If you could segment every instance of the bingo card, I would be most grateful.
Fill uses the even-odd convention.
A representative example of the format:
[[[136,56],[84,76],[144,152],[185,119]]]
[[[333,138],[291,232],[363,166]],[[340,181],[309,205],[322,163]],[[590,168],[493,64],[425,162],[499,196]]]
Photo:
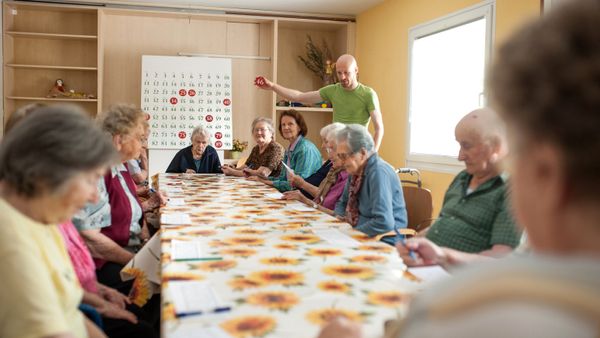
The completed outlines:
[[[150,149],[180,149],[191,144],[190,136],[193,129],[199,125],[203,125],[211,134],[212,145],[217,149],[231,149],[232,143],[232,90],[231,59],[225,58],[192,57],[153,56],[145,55],[142,58],[142,66],[141,107],[148,115],[151,130],[148,143]]]

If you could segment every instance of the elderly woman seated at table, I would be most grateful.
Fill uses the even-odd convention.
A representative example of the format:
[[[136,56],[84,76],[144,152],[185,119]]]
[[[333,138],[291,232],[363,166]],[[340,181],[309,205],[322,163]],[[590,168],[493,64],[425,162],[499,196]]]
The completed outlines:
[[[311,198],[307,198],[300,190],[296,190],[285,192],[283,198],[290,200],[298,200],[308,205],[332,215],[334,214],[333,210],[338,200],[340,199],[348,178],[348,174],[342,165],[342,161],[337,158],[337,149],[336,134],[346,126],[340,123],[333,123],[322,128],[321,133],[324,148],[328,155],[328,159],[325,163],[331,163],[331,169],[327,172],[326,176],[317,187],[309,183],[309,179],[305,180],[295,174],[292,179],[294,186],[302,189],[310,194]]]
[[[385,234],[395,229],[406,228],[407,222],[407,216],[403,194],[399,180],[392,166],[379,157],[374,150],[374,143],[372,138],[365,127],[352,123],[337,133],[337,156],[342,162],[344,167],[350,176],[343,193],[335,208],[335,214],[347,221],[356,229],[372,237]],[[395,236],[382,238],[385,243],[391,244],[395,243]]]
[[[284,150],[283,146],[276,142],[274,138],[275,131],[271,119],[263,117],[258,117],[252,123],[252,132],[254,139],[257,144],[252,150],[244,165],[238,168],[234,168],[226,166],[222,166],[222,170],[226,175],[237,176],[250,176],[257,175],[263,177],[273,176],[275,177],[279,176],[282,166],[281,162],[283,158]]]
[[[308,132],[306,123],[302,115],[294,110],[289,110],[281,113],[279,128],[281,135],[289,142],[289,146],[284,155],[283,163],[292,170],[294,175],[298,175],[304,178],[309,176],[319,169],[322,161],[320,153],[315,145],[305,137]],[[288,169],[282,169],[279,176],[266,179],[255,176],[253,176],[248,179],[260,181],[268,185],[273,186],[282,192],[291,190],[292,186],[288,180]]]
[[[100,330],[84,317],[78,309],[83,294],[67,254],[62,237],[56,224],[67,221],[87,202],[92,202],[98,199],[96,183],[111,163],[117,160],[117,155],[108,138],[82,113],[67,107],[48,107],[34,110],[16,124],[3,140],[0,146],[0,238],[0,270],[3,274],[0,296],[4,307],[0,314],[0,337],[104,337]]]
[[[328,136],[330,133],[332,138],[335,138],[335,133],[331,133],[334,129],[336,132],[342,129],[346,125],[336,122],[326,126],[321,129],[320,134],[322,142],[321,147],[324,151],[328,153],[328,158],[317,171],[305,179],[300,176],[294,175],[291,180],[294,187],[298,188],[303,195],[310,199],[314,199],[319,186],[331,170],[333,162],[333,158],[329,151],[328,142],[329,144]]]
[[[222,173],[220,160],[216,151],[210,144],[210,133],[201,126],[197,126],[192,132],[191,139],[192,144],[189,146],[178,151],[167,168],[166,173]]]

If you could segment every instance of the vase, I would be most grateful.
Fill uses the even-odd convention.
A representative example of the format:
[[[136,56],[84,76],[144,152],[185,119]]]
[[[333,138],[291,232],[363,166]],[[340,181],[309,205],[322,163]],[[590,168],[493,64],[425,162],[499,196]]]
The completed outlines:
[[[232,159],[236,159],[236,160],[240,158],[241,154],[241,152],[239,151],[231,151],[230,154]]]

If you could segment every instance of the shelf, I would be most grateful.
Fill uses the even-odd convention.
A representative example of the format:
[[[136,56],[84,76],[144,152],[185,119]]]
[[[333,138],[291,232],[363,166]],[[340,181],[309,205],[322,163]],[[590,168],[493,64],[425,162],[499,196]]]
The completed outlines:
[[[276,106],[276,111],[283,111],[292,109],[294,110],[306,112],[333,112],[333,108],[329,108],[309,107],[302,107],[282,106]]]
[[[7,31],[6,34],[14,37],[33,38],[53,39],[62,40],[82,40],[93,41],[97,40],[97,35],[87,35],[65,34],[43,33],[31,32],[11,31]]]
[[[11,100],[15,100],[36,101],[47,101],[68,102],[96,102],[99,100],[95,99],[80,99],[62,98],[58,98],[36,97],[30,97],[12,96],[8,96],[6,98]]]
[[[6,64],[7,67],[17,68],[30,69],[45,69],[68,70],[91,71],[97,71],[97,67],[88,67],[66,66],[60,66],[44,65],[22,64]]]

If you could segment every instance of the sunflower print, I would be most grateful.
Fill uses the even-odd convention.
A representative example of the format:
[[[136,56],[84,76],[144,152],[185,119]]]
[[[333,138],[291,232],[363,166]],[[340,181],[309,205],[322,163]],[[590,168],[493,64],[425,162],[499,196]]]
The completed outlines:
[[[257,251],[253,249],[245,248],[226,248],[228,249],[223,249],[218,252],[222,255],[229,255],[246,258],[253,255],[257,253]]]
[[[233,289],[237,291],[245,290],[246,289],[257,288],[261,287],[265,285],[263,282],[241,277],[237,277],[227,282],[229,283],[226,283]]]
[[[162,276],[162,283],[168,282],[171,281],[195,281],[204,280],[205,278],[204,276],[189,272],[169,272],[167,273],[163,273]]]
[[[250,315],[231,319],[224,322],[220,325],[222,329],[232,336],[236,338],[261,337],[273,331],[276,326],[276,321],[273,317],[261,315]]]
[[[203,236],[212,236],[216,234],[217,233],[215,230],[209,229],[194,229],[187,232],[186,231],[186,235]]]
[[[152,294],[150,287],[150,283],[147,278],[145,272],[137,268],[130,267],[123,269],[123,272],[133,276],[135,278],[130,291],[129,297],[134,304],[141,307],[151,298]]]
[[[332,265],[321,268],[325,274],[344,278],[348,278],[369,279],[374,277],[375,273],[372,268],[358,265]]]
[[[350,236],[358,241],[363,242],[373,241],[375,240],[374,238],[362,233],[355,233]]]
[[[367,296],[367,302],[372,305],[376,305],[393,308],[397,307],[404,302],[408,300],[408,297],[401,293],[397,291],[379,291],[377,292],[369,292]]]
[[[223,242],[224,243],[228,245],[237,245],[258,246],[262,246],[264,243],[264,239],[260,237],[254,236],[239,236],[237,237],[232,237],[224,239]]]
[[[274,248],[286,250],[295,250],[299,247],[298,246],[294,244],[284,243],[282,244],[277,244],[273,246]]]
[[[325,257],[332,256],[338,256],[342,255],[342,251],[338,249],[330,248],[313,248],[308,250],[307,249],[307,254],[311,256]]]
[[[267,230],[263,230],[250,228],[245,228],[241,229],[238,229],[233,232],[237,234],[255,235],[259,235],[263,234],[267,232]]]
[[[333,319],[337,317],[342,317],[350,321],[358,323],[362,322],[363,318],[360,313],[354,311],[334,308],[328,308],[326,309],[316,310],[309,312],[306,316],[307,320],[312,323],[316,325],[322,326],[328,323]]]
[[[210,261],[199,263],[191,264],[189,265],[195,268],[206,271],[224,271],[228,270],[237,266],[237,262],[233,260],[220,260],[216,261]]]
[[[265,307],[269,309],[276,310],[287,311],[294,306],[300,302],[300,298],[295,294],[291,292],[279,291],[267,291],[263,292],[259,292],[252,294],[246,298],[246,303],[257,306]]]
[[[380,245],[374,244],[370,244],[368,245],[362,245],[357,247],[357,250],[368,251],[373,251],[380,252],[389,253],[393,251],[393,247],[384,244]]]
[[[380,263],[382,264],[387,262],[387,258],[383,256],[377,255],[358,255],[360,256],[355,256],[350,259],[351,262],[356,263],[369,263],[373,264],[376,263]]]
[[[267,265],[298,265],[300,262],[300,260],[295,258],[277,257],[268,257],[270,258],[266,258],[260,259],[260,263]]]
[[[317,284],[317,287],[323,291],[327,292],[338,293],[350,293],[352,289],[352,285],[347,283],[342,283],[334,280],[330,280],[328,281],[324,281]]]
[[[264,270],[262,271],[257,271],[253,272],[249,275],[248,279],[259,282],[263,284],[278,284],[286,286],[303,285],[304,279],[304,274],[292,271],[280,270]]]
[[[285,235],[280,238],[285,241],[298,242],[302,243],[311,244],[316,243],[321,241],[321,237],[311,234],[293,234],[289,235]]]

